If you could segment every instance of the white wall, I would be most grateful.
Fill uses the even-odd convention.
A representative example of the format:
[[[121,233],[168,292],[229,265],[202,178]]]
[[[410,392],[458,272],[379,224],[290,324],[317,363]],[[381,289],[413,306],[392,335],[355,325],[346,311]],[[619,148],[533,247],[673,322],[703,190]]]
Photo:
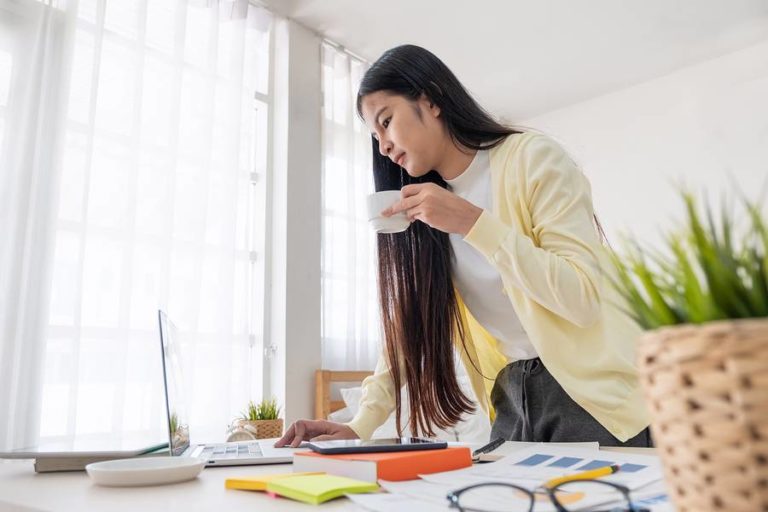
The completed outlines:
[[[275,28],[275,100],[273,124],[275,149],[273,170],[267,185],[272,221],[267,239],[269,250],[267,265],[268,285],[265,318],[265,344],[267,360],[264,373],[265,396],[274,395],[283,407],[286,426],[297,419],[312,417],[314,409],[314,371],[321,367],[320,283],[321,225],[321,110],[320,37],[291,20],[277,20]]]
[[[682,220],[682,206],[673,184],[682,181],[698,192],[706,189],[714,201],[723,191],[733,195],[732,180],[754,200],[762,186],[768,184],[768,40],[757,45],[695,66],[683,68],[669,75],[521,122],[520,124],[541,130],[559,140],[582,168],[592,183],[595,207],[611,241],[615,240],[619,232],[631,232],[645,242],[660,243],[659,230],[670,228],[670,222]]]

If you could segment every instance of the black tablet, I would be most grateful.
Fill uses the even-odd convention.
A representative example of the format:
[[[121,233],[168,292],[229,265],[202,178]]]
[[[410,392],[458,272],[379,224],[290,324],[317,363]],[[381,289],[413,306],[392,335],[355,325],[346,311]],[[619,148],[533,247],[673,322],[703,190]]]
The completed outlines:
[[[417,450],[440,449],[447,447],[447,442],[436,439],[432,439],[411,437],[404,437],[400,438],[395,438],[377,439],[366,441],[357,439],[352,440],[311,441],[306,445],[314,451],[323,454],[366,453]]]

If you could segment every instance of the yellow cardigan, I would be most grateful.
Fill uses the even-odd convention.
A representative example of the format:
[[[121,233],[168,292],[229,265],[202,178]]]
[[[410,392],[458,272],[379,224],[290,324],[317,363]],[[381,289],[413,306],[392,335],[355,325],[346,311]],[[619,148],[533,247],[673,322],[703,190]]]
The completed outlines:
[[[573,400],[587,411],[620,441],[627,441],[645,428],[649,422],[639,386],[635,361],[635,344],[641,329],[617,307],[621,301],[605,274],[612,271],[612,264],[593,225],[593,207],[589,182],[558,144],[545,136],[533,133],[513,134],[490,152],[493,205],[491,212],[485,209],[464,240],[483,254],[501,275],[505,293],[545,366]],[[496,340],[475,320],[459,298],[467,352],[457,344],[481,408],[493,417],[489,399],[494,378],[508,362],[498,349]],[[374,375],[364,380],[359,411],[348,425],[363,439],[368,439],[376,428],[383,423],[395,407],[395,391],[386,360],[383,356],[378,362]]]

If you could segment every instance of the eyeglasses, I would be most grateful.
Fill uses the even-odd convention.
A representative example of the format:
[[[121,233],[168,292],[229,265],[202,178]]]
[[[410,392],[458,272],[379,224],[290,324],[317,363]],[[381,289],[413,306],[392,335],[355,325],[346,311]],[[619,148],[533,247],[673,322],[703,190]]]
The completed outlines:
[[[588,510],[595,512],[649,512],[649,510],[633,504],[630,495],[630,490],[622,485],[602,480],[576,480],[562,483],[552,487],[540,487],[532,491],[523,487],[508,483],[494,482],[475,484],[450,492],[446,497],[451,508],[457,509],[461,512],[533,512],[535,503],[543,500],[551,502],[557,512],[566,512],[588,508]]]

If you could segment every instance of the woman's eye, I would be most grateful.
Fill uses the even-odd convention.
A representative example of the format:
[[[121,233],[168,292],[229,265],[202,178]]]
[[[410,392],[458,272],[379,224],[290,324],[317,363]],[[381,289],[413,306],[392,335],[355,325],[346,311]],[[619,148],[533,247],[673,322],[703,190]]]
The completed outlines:
[[[391,118],[391,117],[386,119],[382,122],[382,126],[385,128],[387,128],[390,122]]]

